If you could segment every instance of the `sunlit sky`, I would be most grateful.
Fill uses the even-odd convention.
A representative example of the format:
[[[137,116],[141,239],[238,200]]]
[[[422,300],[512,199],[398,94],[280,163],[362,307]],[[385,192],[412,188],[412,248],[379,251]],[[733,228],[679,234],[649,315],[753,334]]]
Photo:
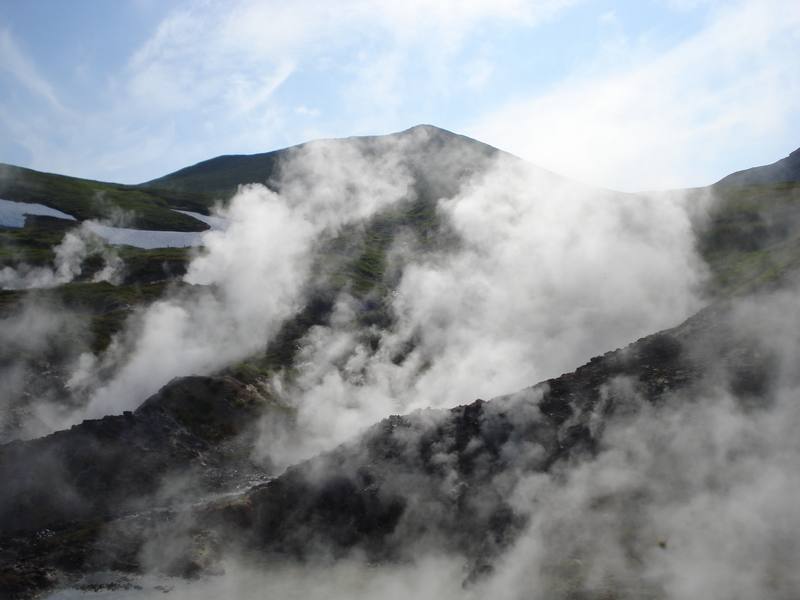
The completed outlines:
[[[263,152],[317,138],[394,132],[419,123],[429,123],[480,139],[550,169],[585,182],[625,190],[704,185],[735,170],[778,160],[800,145],[800,3],[796,0],[529,0],[296,0],[290,1],[0,0],[0,162],[103,180],[139,183],[219,154]]]

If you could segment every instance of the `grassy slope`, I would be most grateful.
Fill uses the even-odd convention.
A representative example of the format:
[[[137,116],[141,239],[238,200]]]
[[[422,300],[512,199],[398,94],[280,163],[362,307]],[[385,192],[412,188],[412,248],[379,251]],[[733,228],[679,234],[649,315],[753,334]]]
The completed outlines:
[[[145,186],[182,193],[192,193],[200,190],[210,193],[224,196],[232,194],[241,183],[267,183],[286,150],[278,150],[266,153],[250,155],[231,155],[216,157],[180,170],[144,184]]]
[[[55,258],[54,248],[63,240],[65,234],[76,226],[74,222],[50,217],[28,216],[23,228],[0,228],[0,268],[7,267],[17,268],[22,264],[33,266],[52,266]],[[146,249],[123,245],[115,246],[117,254],[125,263],[123,278],[125,283],[146,283],[167,279],[184,273],[193,250],[189,248],[173,247]],[[95,263],[98,257],[89,257],[83,265],[82,278],[91,277],[100,265]]]
[[[54,257],[53,249],[61,242],[66,232],[76,226],[74,222],[50,217],[28,216],[24,228],[6,228],[0,227],[0,268],[7,266],[15,267],[21,262],[29,265],[42,266],[52,264]]]
[[[712,274],[711,293],[715,296],[747,293],[758,287],[778,284],[795,273],[800,265],[800,183],[780,183],[775,184],[734,187],[725,186],[711,187],[715,200],[708,214],[708,222],[698,231],[698,249],[708,264]]]
[[[344,230],[337,238],[328,241],[321,252],[326,261],[317,266],[324,282],[312,295],[306,306],[284,325],[278,336],[270,343],[265,352],[234,367],[231,372],[244,379],[253,379],[284,369],[291,369],[300,340],[312,326],[326,323],[338,291],[347,290],[360,302],[359,321],[364,325],[389,326],[392,318],[388,308],[388,295],[394,283],[386,272],[388,251],[400,232],[410,233],[417,239],[422,250],[454,246],[458,242],[449,236],[435,209],[435,201],[424,198],[387,210],[373,217],[360,232],[353,228]],[[714,298],[744,294],[769,285],[778,285],[800,269],[800,183],[717,189],[715,203],[704,226],[698,230],[698,249],[711,270],[709,297]]]
[[[10,315],[25,302],[35,302],[39,305],[66,309],[72,314],[88,317],[89,343],[92,351],[99,352],[107,347],[113,334],[120,330],[125,320],[135,308],[153,302],[162,296],[170,282],[161,281],[144,284],[133,283],[116,286],[106,282],[75,282],[48,289],[26,290],[0,290],[0,318]]]
[[[92,334],[91,345],[95,351],[105,348],[113,334],[121,329],[124,319],[138,306],[152,302],[163,294],[168,284],[184,273],[191,257],[192,250],[187,248],[142,249],[128,246],[117,246],[117,253],[124,263],[121,285],[115,286],[104,282],[92,283],[91,276],[102,267],[100,256],[91,256],[84,261],[81,274],[75,282],[49,290],[0,290],[0,318],[29,299],[44,300],[76,311],[88,317]],[[17,229],[0,229],[0,268],[7,267],[18,268],[22,263],[32,266],[52,266],[54,258],[53,248],[62,240],[65,233],[75,226],[74,222],[46,217],[28,217],[25,227]]]
[[[39,203],[72,215],[79,220],[96,219],[124,220],[126,226],[142,229],[183,231],[204,231],[207,225],[187,215],[176,213],[172,208],[205,213],[214,201],[214,195],[197,192],[181,192],[173,190],[163,190],[88,180],[36,171],[16,166],[0,164],[0,198],[21,202]]]
[[[725,177],[715,184],[715,187],[735,186],[770,185],[774,184],[796,182],[800,181],[800,149],[797,149],[788,156],[771,164],[747,169],[733,173]]]
[[[152,190],[50,174],[7,165],[0,165],[0,198],[24,202],[37,202],[73,215],[80,220],[111,218],[123,213],[131,219],[129,226],[155,230],[200,231],[207,229],[207,225],[189,216],[174,212],[173,208],[207,213],[212,200],[212,195]],[[142,249],[118,245],[117,250],[125,265],[122,285],[114,286],[107,283],[91,283],[91,275],[102,266],[97,256],[90,257],[83,263],[83,275],[75,282],[52,290],[0,291],[0,314],[6,315],[29,299],[43,300],[78,312],[89,318],[90,340],[92,350],[99,351],[106,347],[114,333],[120,330],[125,320],[135,307],[149,303],[162,295],[169,281],[184,273],[190,257],[190,250],[183,248]],[[28,217],[23,228],[0,228],[0,267],[51,266],[54,260],[54,249],[62,240],[66,232],[76,226],[75,222],[47,217]]]
[[[436,211],[436,202],[429,195],[385,209],[365,223],[347,227],[335,237],[322,242],[316,267],[316,282],[305,306],[286,322],[264,351],[230,368],[226,372],[247,383],[282,370],[291,371],[300,341],[314,325],[327,324],[338,293],[346,289],[359,303],[358,319],[366,332],[373,325],[380,329],[392,325],[389,297],[396,275],[387,272],[389,250],[400,234],[414,238],[422,251],[455,247],[457,241],[450,236]],[[704,229],[699,232],[699,248],[713,274],[711,294],[716,297],[745,293],[757,287],[779,283],[800,266],[800,183],[721,189]],[[0,291],[0,313],[5,313],[22,300],[33,296],[45,298],[90,317],[91,348],[96,352],[104,349],[135,307],[147,304],[162,296],[171,280],[183,273],[190,258],[190,250],[177,248],[147,250],[120,246],[119,252],[126,265],[125,281],[122,286],[81,281],[47,291]],[[43,264],[52,262],[52,246],[63,237],[64,221],[44,218],[31,219],[31,225],[19,230],[0,230],[0,239],[15,238],[17,258],[22,251],[30,263]],[[6,261],[0,240],[0,266]],[[41,231],[30,232],[37,225]]]

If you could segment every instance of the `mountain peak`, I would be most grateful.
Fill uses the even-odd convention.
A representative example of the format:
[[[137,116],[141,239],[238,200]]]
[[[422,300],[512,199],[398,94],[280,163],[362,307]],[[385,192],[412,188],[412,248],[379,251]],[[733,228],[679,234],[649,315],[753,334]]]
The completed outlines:
[[[232,193],[239,184],[268,181],[279,164],[282,158],[295,149],[305,146],[301,145],[267,152],[247,155],[225,155],[216,157],[179,170],[148,182],[142,185],[147,187],[181,191],[227,194]],[[422,123],[401,131],[384,135],[359,136],[329,140],[338,143],[349,143],[370,146],[381,140],[402,139],[411,140],[415,144],[413,153],[418,155],[437,154],[451,149],[454,145],[469,149],[476,161],[494,155],[498,149],[476,140],[430,124]]]
[[[421,123],[413,126],[398,133],[403,134],[419,131],[423,131],[441,134],[458,135],[453,132],[437,126],[430,124],[425,123]]]

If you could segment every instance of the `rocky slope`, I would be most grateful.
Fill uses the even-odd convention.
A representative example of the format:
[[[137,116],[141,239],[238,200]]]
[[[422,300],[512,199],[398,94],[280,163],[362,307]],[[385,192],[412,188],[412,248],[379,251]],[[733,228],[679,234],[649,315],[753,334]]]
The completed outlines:
[[[0,531],[37,530],[76,520],[108,518],[192,497],[226,489],[263,473],[249,461],[249,427],[255,417],[265,412],[265,400],[254,391],[231,378],[186,377],[171,383],[132,412],[91,420],[36,440],[11,442],[0,447],[0,477],[5,483],[0,505]]]
[[[247,392],[228,380],[183,379],[170,385],[133,413],[89,422],[40,440],[7,444],[0,452],[0,472],[9,486],[3,496],[0,577],[9,597],[26,598],[50,586],[66,583],[87,572],[108,569],[131,573],[155,566],[162,572],[181,575],[214,571],[217,561],[227,552],[245,552],[261,561],[309,560],[313,555],[344,556],[356,551],[378,563],[407,559],[420,549],[434,548],[465,556],[472,565],[472,578],[491,570],[494,559],[513,543],[531,515],[518,512],[508,499],[519,480],[533,473],[557,473],[602,451],[604,428],[650,405],[655,407],[698,398],[700,393],[723,385],[742,403],[767,404],[773,392],[775,357],[760,341],[737,330],[735,306],[725,302],[704,310],[676,328],[646,337],[625,348],[597,357],[577,370],[509,396],[444,410],[430,410],[386,419],[349,444],[288,469],[283,475],[244,492],[183,507],[153,495],[168,474],[192,472],[193,498],[231,487],[253,473],[237,441],[259,405]],[[166,535],[175,541],[168,550],[152,543]]]

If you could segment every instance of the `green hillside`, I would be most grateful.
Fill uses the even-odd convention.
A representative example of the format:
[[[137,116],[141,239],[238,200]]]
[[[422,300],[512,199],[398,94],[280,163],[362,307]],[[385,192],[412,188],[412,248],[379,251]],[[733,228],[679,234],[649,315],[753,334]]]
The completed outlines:
[[[281,157],[286,150],[278,150],[266,153],[250,155],[229,155],[216,157],[182,169],[147,183],[143,186],[152,186],[176,192],[201,191],[223,195],[232,195],[240,183],[266,183],[272,175]]]
[[[38,171],[0,163],[0,198],[20,202],[39,203],[74,216],[77,220],[99,219],[108,220],[129,227],[141,229],[180,231],[202,231],[208,228],[205,224],[189,216],[173,211],[177,209],[205,213],[213,202],[213,196],[194,192],[180,192],[173,190],[162,190],[89,180]]]
[[[711,187],[715,198],[707,215],[708,220],[698,228],[698,249],[710,268],[712,276],[712,294],[725,295],[746,293],[760,287],[777,284],[793,275],[800,266],[800,182],[757,185]],[[695,190],[696,195],[708,190]]]

